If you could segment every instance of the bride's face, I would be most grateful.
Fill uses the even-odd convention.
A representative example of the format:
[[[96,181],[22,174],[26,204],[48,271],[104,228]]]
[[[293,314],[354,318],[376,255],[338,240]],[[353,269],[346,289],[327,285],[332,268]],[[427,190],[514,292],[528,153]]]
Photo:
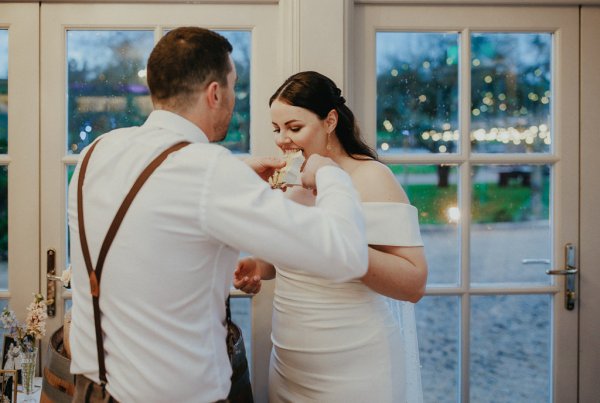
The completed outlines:
[[[325,122],[319,118],[316,114],[309,110],[287,104],[276,99],[271,106],[271,115],[276,144],[284,153],[289,151],[302,150],[305,158],[307,158],[314,153],[325,155],[327,142],[326,127]]]

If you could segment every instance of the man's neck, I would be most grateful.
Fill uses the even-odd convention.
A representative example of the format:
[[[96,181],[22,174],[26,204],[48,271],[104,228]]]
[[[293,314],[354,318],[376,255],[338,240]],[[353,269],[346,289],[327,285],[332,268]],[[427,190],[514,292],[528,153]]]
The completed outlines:
[[[178,115],[189,121],[199,128],[207,137],[212,143],[212,140],[210,135],[211,131],[209,130],[210,126],[207,119],[202,112],[205,109],[196,107],[179,108],[175,108],[169,105],[154,103],[154,110],[162,110],[170,112]]]

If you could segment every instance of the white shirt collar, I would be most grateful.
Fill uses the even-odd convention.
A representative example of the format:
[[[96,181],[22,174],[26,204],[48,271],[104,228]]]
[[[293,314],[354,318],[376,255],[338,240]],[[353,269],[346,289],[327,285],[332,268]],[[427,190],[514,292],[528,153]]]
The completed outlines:
[[[143,126],[151,126],[163,128],[172,131],[181,135],[188,141],[195,143],[208,143],[209,141],[207,137],[199,127],[183,117],[175,113],[164,110],[153,110],[149,116]]]

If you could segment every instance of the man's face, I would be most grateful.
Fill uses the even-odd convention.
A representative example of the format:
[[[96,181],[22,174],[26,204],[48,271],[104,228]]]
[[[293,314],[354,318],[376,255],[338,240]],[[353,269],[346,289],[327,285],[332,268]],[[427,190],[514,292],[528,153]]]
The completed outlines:
[[[229,59],[231,70],[227,77],[227,87],[221,87],[222,102],[220,104],[214,124],[215,141],[221,141],[226,137],[229,125],[235,104],[235,84],[237,80],[237,75],[234,63],[230,54]]]

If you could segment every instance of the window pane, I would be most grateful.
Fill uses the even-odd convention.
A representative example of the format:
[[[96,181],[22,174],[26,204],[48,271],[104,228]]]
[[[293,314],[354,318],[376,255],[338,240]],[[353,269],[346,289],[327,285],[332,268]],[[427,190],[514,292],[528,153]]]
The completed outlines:
[[[5,308],[9,308],[9,300],[7,299],[1,299],[0,302],[0,311],[1,313],[4,309]],[[3,328],[5,327],[0,327],[0,337],[4,340],[3,336],[7,333],[8,329]]]
[[[377,150],[381,155],[397,153],[457,153],[458,141],[458,86],[459,34],[453,33],[377,32],[376,37],[377,104]]]
[[[8,49],[8,30],[0,30],[0,153],[7,153],[8,131],[8,56],[9,58]]]
[[[219,143],[234,153],[250,153],[250,81],[251,49],[251,31],[235,31],[215,30],[220,34],[229,40],[233,48],[231,55],[235,65],[237,76],[237,81],[235,87],[235,92],[236,100],[234,109],[226,138]],[[169,31],[170,30],[165,30],[165,34]]]
[[[550,283],[550,278],[544,273],[549,267],[551,256],[551,234],[549,213],[550,169],[549,165],[480,165],[473,167],[472,218],[471,245],[471,282],[476,283],[502,282],[507,283],[527,282]]]
[[[75,170],[76,165],[66,165],[66,179],[65,184],[66,182],[65,195],[65,217],[68,217],[68,189]],[[66,249],[66,266],[68,267],[70,264],[70,249],[71,251],[70,242],[70,232],[68,228],[68,222],[65,221],[64,226],[65,224],[66,243],[65,241]]]
[[[250,71],[251,49],[251,31],[217,31],[229,40],[233,47],[232,58],[234,61],[238,78],[236,85],[236,101],[227,136],[220,144],[226,147],[235,153],[250,153]]]
[[[8,166],[1,166],[0,169],[0,290],[8,290]]]
[[[154,31],[83,31],[69,30],[67,35],[68,83],[68,111],[67,122],[68,132],[67,147],[68,153],[78,153],[98,136],[115,128],[144,124],[143,123],[153,108],[146,82],[146,62],[154,43]]]
[[[503,152],[516,153],[549,152],[551,143],[551,118],[550,114],[551,84],[552,34],[546,33],[478,33],[472,35],[471,43],[472,61],[471,71],[472,87],[471,123],[473,152]]]
[[[550,402],[551,352],[551,298],[547,295],[505,295],[501,296],[475,296],[471,297],[470,376],[470,402],[490,401],[490,396],[494,396],[494,402]]]
[[[406,192],[410,202],[419,210],[419,222],[429,269],[428,280],[428,285],[456,285],[458,281],[459,260],[458,256],[459,250],[457,188],[457,167],[448,165],[441,166],[431,165],[400,165],[390,164],[390,168]]]
[[[415,306],[421,367],[421,374],[424,398],[424,402],[439,403],[446,402],[453,403],[458,401],[459,363],[459,342],[460,306],[458,297],[440,297],[426,296],[420,301]]]

